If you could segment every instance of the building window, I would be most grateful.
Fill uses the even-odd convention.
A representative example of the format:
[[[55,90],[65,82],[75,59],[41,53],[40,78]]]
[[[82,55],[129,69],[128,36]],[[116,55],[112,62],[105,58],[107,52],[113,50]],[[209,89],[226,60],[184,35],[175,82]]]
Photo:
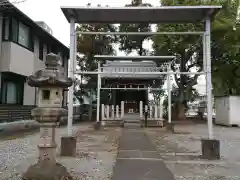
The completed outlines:
[[[3,84],[2,89],[3,87],[2,92],[2,103],[5,104],[18,104],[17,93],[18,93],[17,88],[18,85],[16,83],[9,81],[5,81]]]
[[[30,28],[21,22],[16,19],[12,17],[5,17],[3,23],[4,26],[3,31],[3,40],[10,41],[14,42],[32,51],[33,51],[34,42],[33,39],[33,35]]]
[[[19,76],[20,75],[15,75],[12,73],[2,73],[1,81],[1,103],[4,104],[22,104],[23,100],[24,80],[25,79]]]
[[[47,53],[48,55],[51,51],[51,46],[49,45],[47,45]]]
[[[14,18],[12,18],[11,29],[11,35],[12,35],[11,39],[12,41],[17,43],[18,41],[18,21]]]
[[[29,27],[28,27],[22,23],[20,22],[19,21],[19,26],[18,33],[19,31],[18,36],[18,43],[24,46],[25,47],[29,48],[30,47],[30,43],[29,39],[30,33]]]
[[[4,26],[3,31],[3,40],[9,40],[9,18],[8,17],[4,17],[3,22],[3,28]]]
[[[43,51],[44,47],[42,42],[40,40],[39,42],[39,59],[42,60],[43,60]]]

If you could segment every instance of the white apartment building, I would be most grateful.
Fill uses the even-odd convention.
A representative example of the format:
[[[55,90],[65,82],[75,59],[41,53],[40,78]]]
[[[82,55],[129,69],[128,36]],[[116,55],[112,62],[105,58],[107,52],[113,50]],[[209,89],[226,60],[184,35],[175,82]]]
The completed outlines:
[[[68,47],[67,47],[54,37],[47,30],[40,26],[40,24],[35,22],[14,6],[10,4],[8,7],[0,11],[0,105],[12,105],[29,106],[36,105],[37,99],[36,95],[37,89],[27,85],[26,81],[26,77],[45,67],[44,63],[47,53],[52,52],[61,55],[61,69],[67,76],[69,51]],[[64,92],[64,100],[63,105],[66,105],[67,97],[67,92]]]

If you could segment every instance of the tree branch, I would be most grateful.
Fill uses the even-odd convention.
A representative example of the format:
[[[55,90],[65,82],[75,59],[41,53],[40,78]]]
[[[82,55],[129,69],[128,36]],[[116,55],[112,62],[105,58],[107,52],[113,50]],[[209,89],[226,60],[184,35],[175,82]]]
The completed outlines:
[[[187,88],[190,88],[197,84],[198,77],[201,75],[197,74],[195,75],[194,76],[188,83],[187,81]],[[203,70],[202,66],[197,72],[201,72]]]
[[[196,66],[197,64],[198,63],[194,63],[190,65],[188,65],[188,66],[186,70],[187,70],[187,72],[192,68]]]
[[[180,85],[180,82],[178,76],[177,78],[177,74],[174,74],[174,78],[176,83],[179,89]]]

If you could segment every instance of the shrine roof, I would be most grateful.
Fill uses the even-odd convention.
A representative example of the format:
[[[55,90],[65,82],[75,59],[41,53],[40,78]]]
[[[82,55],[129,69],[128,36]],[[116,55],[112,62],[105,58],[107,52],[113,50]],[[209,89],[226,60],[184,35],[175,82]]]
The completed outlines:
[[[156,65],[156,63],[152,61],[132,61],[134,62],[128,61],[123,62],[119,61],[106,61],[104,65],[103,63],[103,67],[113,67],[111,68],[117,67],[115,68],[120,67],[133,67],[131,66],[136,67],[155,67]]]
[[[127,61],[131,62],[132,61],[139,61],[143,62],[150,61],[155,61],[160,60],[165,62],[169,60],[170,61],[174,59],[176,57],[174,56],[113,56],[105,55],[107,56],[103,55],[95,55],[94,58],[98,60],[103,60],[119,62]]]

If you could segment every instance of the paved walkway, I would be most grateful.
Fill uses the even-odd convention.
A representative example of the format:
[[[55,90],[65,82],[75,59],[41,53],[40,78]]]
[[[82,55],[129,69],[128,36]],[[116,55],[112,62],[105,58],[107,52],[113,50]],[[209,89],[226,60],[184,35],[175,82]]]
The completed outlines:
[[[120,139],[120,145],[115,166],[113,172],[113,180],[128,180],[126,179],[133,180],[174,180],[174,177],[171,171],[168,169],[158,153],[155,146],[149,139],[146,135],[141,128],[129,128],[127,127],[123,129],[122,135]]]

